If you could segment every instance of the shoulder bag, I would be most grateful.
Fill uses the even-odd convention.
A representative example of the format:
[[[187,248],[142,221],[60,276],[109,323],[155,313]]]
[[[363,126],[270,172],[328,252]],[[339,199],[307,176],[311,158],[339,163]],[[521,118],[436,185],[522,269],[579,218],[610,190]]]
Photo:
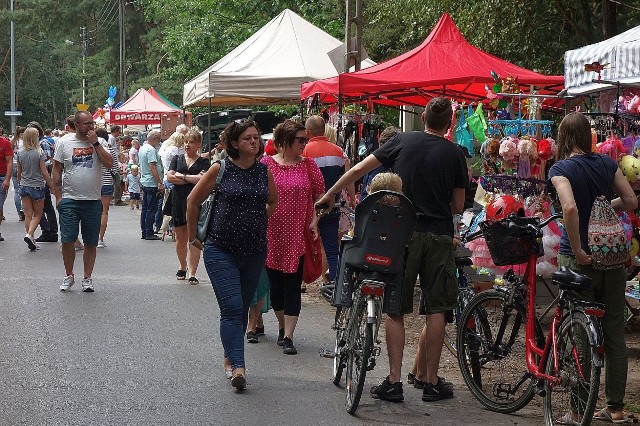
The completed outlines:
[[[225,169],[225,160],[220,160],[220,168],[217,175],[215,186],[213,190],[201,205],[197,227],[197,237],[203,244],[207,236],[209,224],[211,219],[212,209],[217,189],[223,177]]]
[[[303,281],[306,283],[312,283],[319,278],[322,272],[322,251],[321,240],[320,238],[314,239],[313,234],[309,227],[310,222],[313,216],[313,192],[308,201],[307,216],[310,220],[305,221],[304,235],[305,245],[305,251],[303,259]],[[305,165],[310,185],[312,189],[313,187],[308,161],[314,161],[311,159],[305,158]]]

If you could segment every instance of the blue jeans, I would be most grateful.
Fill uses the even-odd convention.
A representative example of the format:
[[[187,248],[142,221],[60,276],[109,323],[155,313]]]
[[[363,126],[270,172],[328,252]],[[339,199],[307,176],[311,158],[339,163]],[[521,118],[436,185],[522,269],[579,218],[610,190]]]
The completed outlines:
[[[338,232],[340,215],[328,215],[321,218],[318,223],[318,228],[329,267],[329,280],[333,281],[336,277],[339,254],[339,249]]]
[[[266,257],[266,250],[250,255],[236,255],[210,243],[205,245],[203,258],[206,270],[211,281],[220,309],[220,335],[225,354],[229,360],[233,369],[245,367],[244,350],[244,334],[247,326],[250,303],[256,291]]]
[[[12,177],[12,181],[14,192],[14,203],[16,208],[16,212],[18,213],[23,210],[22,209],[22,203],[21,198],[19,192],[19,187],[17,179],[17,165],[14,164],[13,168]]]
[[[140,220],[142,234],[142,238],[151,236],[155,234],[153,228],[155,218],[158,208],[158,201],[161,194],[157,187],[149,187],[141,186],[143,196]]]

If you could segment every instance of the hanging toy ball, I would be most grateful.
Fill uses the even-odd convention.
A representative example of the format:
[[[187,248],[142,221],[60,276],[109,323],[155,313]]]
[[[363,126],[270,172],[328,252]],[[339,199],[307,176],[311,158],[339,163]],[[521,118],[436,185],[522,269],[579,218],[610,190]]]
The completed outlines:
[[[524,216],[524,209],[522,201],[510,195],[500,195],[486,207],[486,220],[492,222],[501,220],[507,218],[510,214],[515,214],[519,216]]]
[[[640,159],[636,158],[631,155],[625,155],[619,162],[619,166],[626,178],[630,183],[635,183],[640,175]]]

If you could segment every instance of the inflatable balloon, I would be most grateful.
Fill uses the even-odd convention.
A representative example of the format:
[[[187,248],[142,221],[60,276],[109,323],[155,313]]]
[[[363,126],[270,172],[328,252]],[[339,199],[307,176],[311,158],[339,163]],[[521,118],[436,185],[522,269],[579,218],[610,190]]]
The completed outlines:
[[[637,158],[631,155],[626,155],[621,158],[619,165],[625,177],[630,183],[635,183],[640,175],[640,159]]]

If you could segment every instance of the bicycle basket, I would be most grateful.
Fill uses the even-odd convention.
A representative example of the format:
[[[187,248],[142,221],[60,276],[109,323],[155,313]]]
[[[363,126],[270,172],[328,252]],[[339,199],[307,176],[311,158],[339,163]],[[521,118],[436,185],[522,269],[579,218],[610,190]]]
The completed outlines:
[[[530,224],[538,224],[537,218],[528,218],[511,216],[503,220],[490,223],[488,222],[482,222],[480,226],[493,261],[496,266],[500,266],[520,264],[527,262],[530,254],[533,252],[539,257],[543,254],[543,248],[541,243],[537,241],[536,233],[526,226]]]

